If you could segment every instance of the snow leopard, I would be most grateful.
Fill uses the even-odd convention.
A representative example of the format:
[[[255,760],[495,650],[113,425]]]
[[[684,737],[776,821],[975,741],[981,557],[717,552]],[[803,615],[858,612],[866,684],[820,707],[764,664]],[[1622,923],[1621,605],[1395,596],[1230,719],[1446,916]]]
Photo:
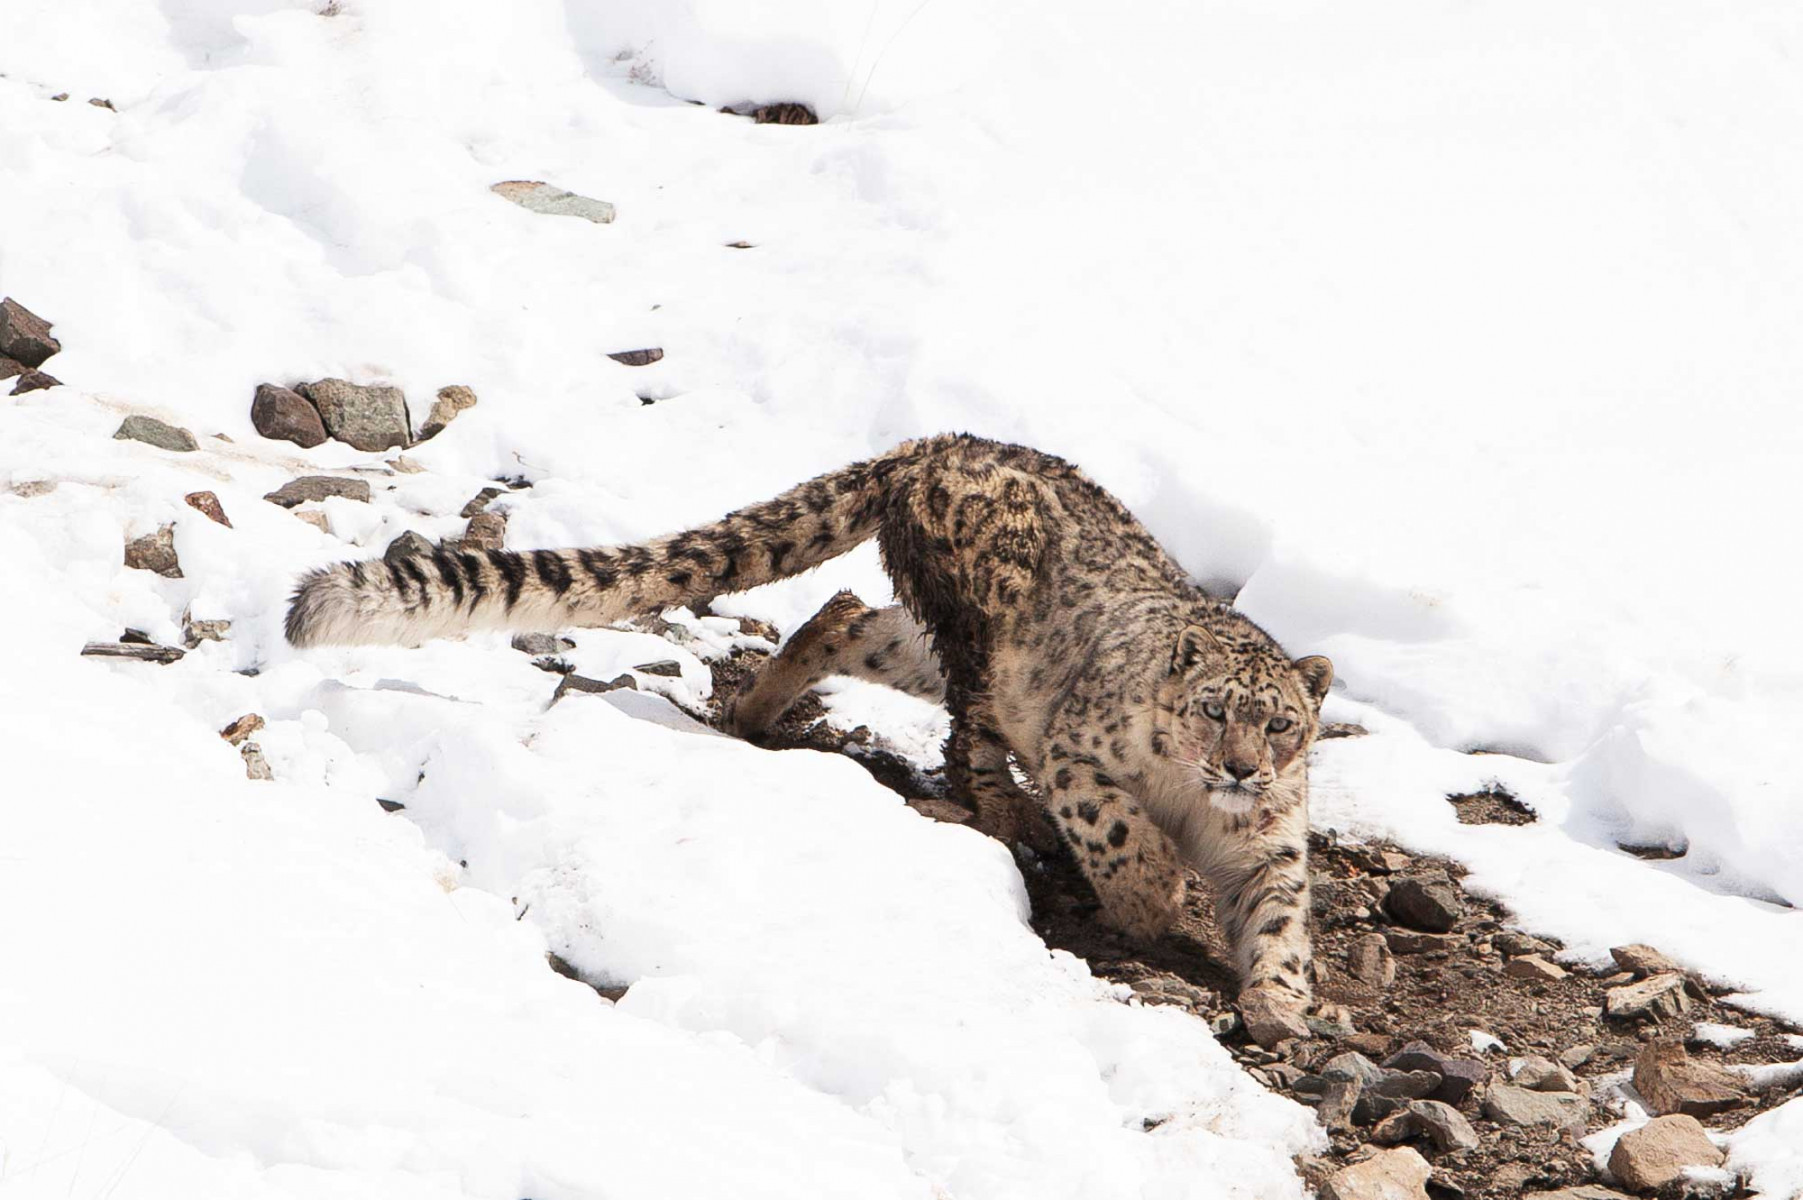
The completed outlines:
[[[1157,939],[1180,914],[1186,865],[1210,880],[1241,983],[1240,1010],[1261,1043],[1304,1034],[1311,987],[1307,854],[1309,754],[1334,670],[1322,655],[1292,658],[1253,621],[1198,586],[1119,501],[1071,463],[1049,454],[964,433],[916,439],[730,513],[716,523],[634,545],[521,551],[441,549],[414,557],[344,563],[305,575],[292,598],[284,629],[294,646],[419,642],[480,629],[536,631],[603,625],[796,575],[875,538],[898,604],[874,610],[847,593],[828,603],[729,705],[729,725],[756,734],[824,673],[853,673],[943,701],[951,717],[945,771],[989,834],[1012,840],[1046,813],[1096,893],[1104,921],[1134,939]]]

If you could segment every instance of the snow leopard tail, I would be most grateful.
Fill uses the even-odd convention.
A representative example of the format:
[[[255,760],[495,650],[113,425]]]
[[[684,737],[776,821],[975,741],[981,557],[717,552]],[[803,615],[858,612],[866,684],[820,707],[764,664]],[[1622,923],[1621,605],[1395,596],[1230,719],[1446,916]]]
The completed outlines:
[[[877,533],[892,478],[915,461],[921,444],[909,442],[881,456],[826,473],[768,500],[739,510],[711,525],[628,546],[525,551],[437,551],[414,556],[343,563],[303,576],[291,601],[285,624],[286,638],[297,647],[333,644],[418,644],[433,638],[480,630],[549,631],[575,626],[597,626],[794,576],[848,551]]]

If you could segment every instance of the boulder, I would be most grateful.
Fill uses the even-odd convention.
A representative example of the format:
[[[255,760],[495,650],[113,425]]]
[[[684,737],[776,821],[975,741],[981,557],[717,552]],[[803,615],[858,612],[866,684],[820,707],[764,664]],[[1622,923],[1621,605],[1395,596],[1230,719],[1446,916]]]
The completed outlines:
[[[341,379],[329,378],[300,386],[298,390],[317,410],[327,432],[331,437],[361,450],[378,451],[397,447],[404,448],[412,443],[410,417],[404,395],[399,388],[379,385],[357,385]]]
[[[1463,901],[1457,888],[1444,875],[1437,876],[1407,877],[1394,881],[1384,903],[1385,911],[1394,919],[1411,928],[1433,933],[1445,933],[1453,928],[1464,915]]]
[[[542,181],[515,180],[496,183],[490,187],[492,192],[530,211],[543,214],[579,217],[601,225],[615,220],[616,210],[612,204],[577,194]]]
[[[0,300],[0,355],[13,360],[27,368],[35,368],[60,351],[60,343],[50,332],[52,325],[8,297]]]
[[[258,433],[267,438],[289,441],[304,448],[313,448],[328,440],[327,430],[319,412],[309,400],[291,389],[265,382],[257,387],[251,409],[251,420]]]
[[[185,429],[168,424],[155,418],[139,414],[134,414],[126,417],[114,435],[115,440],[135,440],[173,452],[191,452],[198,449],[198,444],[192,433]]]
[[[1363,1161],[1343,1168],[1330,1177],[1321,1190],[1322,1200],[1424,1200],[1426,1183],[1431,1174],[1431,1167],[1414,1149],[1405,1147],[1382,1152]]]
[[[1500,1123],[1521,1126],[1581,1127],[1589,1118],[1590,1104],[1584,1097],[1571,1093],[1535,1091],[1509,1083],[1493,1082],[1485,1092],[1482,1110],[1487,1117]]]
[[[161,526],[156,532],[127,541],[124,552],[124,565],[129,568],[149,570],[167,578],[183,578],[182,572],[173,542],[173,523]]]
[[[1638,1057],[1633,1070],[1633,1086],[1656,1115],[1679,1113],[1700,1118],[1746,1104],[1747,1097],[1737,1078],[1727,1070],[1709,1061],[1691,1058],[1683,1045],[1673,1042],[1659,1042],[1646,1045]]]
[[[1612,948],[1610,954],[1620,968],[1642,977],[1672,972],[1682,973],[1681,966],[1657,950],[1644,944],[1631,944]]]
[[[477,397],[471,388],[460,385],[449,385],[438,390],[432,407],[421,432],[421,440],[437,436],[459,413],[477,404]]]
[[[1634,1191],[1651,1191],[1681,1177],[1687,1167],[1720,1167],[1726,1155],[1709,1140],[1703,1126],[1693,1117],[1686,1115],[1659,1116],[1641,1128],[1622,1135],[1616,1143],[1609,1160],[1609,1169],[1622,1184]]]
[[[1610,1018],[1623,1019],[1644,1015],[1657,1020],[1678,1016],[1689,1008],[1689,1000],[1685,990],[1685,978],[1681,973],[1667,972],[1608,990],[1605,995],[1605,1011]]]
[[[368,481],[332,476],[306,476],[295,479],[263,497],[265,500],[290,509],[309,501],[322,501],[328,498],[337,497],[368,503],[373,495]]]

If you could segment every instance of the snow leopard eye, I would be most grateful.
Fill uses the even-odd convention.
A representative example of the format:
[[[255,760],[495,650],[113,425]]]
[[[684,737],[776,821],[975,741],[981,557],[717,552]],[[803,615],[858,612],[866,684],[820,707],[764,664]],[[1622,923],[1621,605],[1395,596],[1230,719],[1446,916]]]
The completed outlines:
[[[1281,733],[1289,729],[1293,723],[1291,719],[1281,717],[1272,719],[1267,726],[1268,732],[1275,733]]]
[[[1224,721],[1225,711],[1223,705],[1218,702],[1210,701],[1203,704],[1203,712],[1209,718],[1216,721]]]

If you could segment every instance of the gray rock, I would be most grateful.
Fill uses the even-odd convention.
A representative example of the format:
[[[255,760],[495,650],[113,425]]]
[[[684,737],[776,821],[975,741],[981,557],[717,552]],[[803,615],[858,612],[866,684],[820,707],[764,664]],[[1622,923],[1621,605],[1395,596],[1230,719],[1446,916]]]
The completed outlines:
[[[1686,1115],[1668,1115],[1655,1118],[1641,1128],[1622,1135],[1611,1153],[1608,1167],[1618,1180],[1633,1191],[1652,1191],[1682,1176],[1686,1167],[1720,1167],[1727,1156],[1710,1142],[1702,1125],[1693,1117]]]
[[[1361,1084],[1356,1080],[1334,1080],[1328,1082],[1317,1110],[1317,1117],[1322,1126],[1332,1131],[1347,1131],[1353,1127],[1354,1114],[1358,1107],[1362,1094]]]
[[[1533,954],[1545,956],[1555,953],[1560,948],[1548,941],[1516,931],[1505,931],[1494,936],[1494,944],[1504,955],[1512,957]]]
[[[309,501],[321,501],[335,496],[361,502],[369,502],[373,495],[368,481],[330,476],[306,476],[295,479],[263,497],[265,500],[290,509]]]
[[[1748,1099],[1735,1075],[1712,1062],[1691,1058],[1683,1045],[1669,1042],[1647,1044],[1638,1057],[1633,1070],[1633,1086],[1656,1115],[1680,1113],[1695,1117],[1707,1116],[1743,1105]]]
[[[602,682],[572,673],[561,675],[560,681],[553,694],[552,703],[556,703],[569,693],[574,692],[594,694],[602,694],[617,690],[638,690],[636,682],[631,676],[623,674],[610,681]]]
[[[289,441],[304,448],[313,448],[328,440],[327,430],[319,412],[310,401],[295,391],[268,382],[257,386],[251,409],[251,420],[258,433],[267,438]]]
[[[1242,1022],[1238,1012],[1229,1012],[1212,1018],[1209,1022],[1211,1031],[1217,1039],[1231,1036],[1241,1028]]]
[[[1556,982],[1569,977],[1569,972],[1556,964],[1537,954],[1529,954],[1510,959],[1504,968],[1504,974],[1510,977],[1524,979],[1535,982]]]
[[[1566,1188],[1556,1191],[1548,1191],[1529,1193],[1523,1196],[1522,1200],[1633,1200],[1623,1193],[1598,1185],[1590,1184]]]
[[[1597,1050],[1593,1045],[1583,1044],[1571,1047],[1561,1053],[1558,1060],[1562,1066],[1574,1071],[1588,1062]]]
[[[438,435],[459,413],[477,404],[477,397],[471,388],[460,385],[450,385],[439,389],[430,412],[421,432],[421,441]]]
[[[612,204],[580,195],[541,181],[504,181],[490,186],[492,192],[533,212],[550,215],[564,215],[577,217],[601,224],[610,223],[615,219],[616,211]]]
[[[174,524],[162,525],[156,532],[127,541],[124,552],[124,564],[129,568],[149,570],[168,578],[182,578],[183,574],[173,542]]]
[[[83,656],[128,659],[165,665],[178,661],[185,656],[185,651],[177,648],[150,644],[122,642],[91,642],[86,644],[79,653]]]
[[[1351,974],[1361,981],[1377,988],[1387,988],[1393,984],[1396,973],[1394,958],[1385,938],[1379,932],[1361,936],[1348,953],[1348,967]]]
[[[1562,1128],[1581,1126],[1588,1120],[1591,1103],[1582,1097],[1571,1093],[1533,1091],[1510,1083],[1493,1082],[1485,1092],[1482,1109],[1487,1117],[1500,1123],[1522,1126],[1550,1126]]]
[[[466,519],[471,518],[485,511],[489,503],[494,499],[504,494],[506,489],[496,486],[488,486],[483,488],[469,501],[462,508],[459,515]]]
[[[16,361],[25,368],[35,368],[61,350],[60,342],[49,333],[53,326],[8,297],[0,300],[0,355]]]
[[[61,385],[61,381],[40,370],[28,370],[19,376],[11,392],[15,396],[39,390],[43,390]]]
[[[198,449],[198,443],[191,432],[145,415],[135,414],[126,417],[114,435],[115,440],[135,440],[173,452],[191,452]]]
[[[1518,1086],[1541,1092],[1559,1092],[1578,1093],[1582,1091],[1579,1081],[1570,1070],[1541,1056],[1531,1055],[1511,1062],[1511,1080]]]
[[[1471,1125],[1456,1109],[1444,1103],[1430,1100],[1414,1100],[1384,1118],[1372,1131],[1371,1140],[1380,1144],[1392,1145],[1416,1136],[1426,1135],[1438,1150],[1443,1153],[1459,1152],[1475,1149],[1482,1143]]]
[[[1383,1065],[1386,1069],[1405,1071],[1431,1071],[1442,1076],[1442,1084],[1429,1094],[1428,1098],[1454,1105],[1460,1104],[1470,1092],[1488,1077],[1488,1066],[1480,1060],[1443,1054],[1426,1042],[1414,1040],[1385,1060]]]
[[[1405,1105],[1408,1101],[1427,1098],[1442,1084],[1442,1076],[1430,1071],[1389,1071],[1377,1082],[1363,1086],[1361,1097],[1354,1113],[1355,1122],[1362,1124],[1374,1121]]]
[[[1432,1172],[1429,1164],[1412,1148],[1405,1147],[1386,1151],[1337,1171],[1321,1189],[1322,1200],[1423,1200],[1427,1195],[1425,1185]]]
[[[636,666],[632,669],[640,673],[656,676],[674,678],[678,678],[682,675],[681,664],[674,660],[660,660],[653,662]]]
[[[411,444],[411,421],[404,395],[398,387],[357,385],[341,379],[328,378],[300,386],[298,390],[316,407],[329,436],[361,450],[378,451],[397,447],[404,448]]]
[[[431,555],[435,549],[431,541],[415,531],[406,531],[391,541],[384,551],[384,560],[393,563],[402,559],[424,555]]]
[[[1344,1081],[1355,1081],[1362,1085],[1375,1083],[1385,1077],[1385,1070],[1360,1053],[1346,1052],[1333,1057],[1320,1067],[1319,1074],[1329,1082]]]
[[[191,617],[184,617],[183,630],[183,638],[186,648],[193,649],[206,641],[225,641],[233,623],[228,619],[195,619]]]
[[[1433,933],[1444,933],[1452,929],[1464,915],[1464,905],[1457,887],[1444,877],[1425,876],[1398,879],[1392,885],[1385,901],[1385,910],[1392,918],[1409,927]]]
[[[1678,1016],[1689,1008],[1689,1000],[1685,990],[1685,976],[1672,972],[1652,976],[1637,982],[1610,989],[1605,993],[1605,1011],[1610,1018],[1621,1019],[1645,1015],[1657,1020]]]
[[[1413,955],[1446,952],[1462,948],[1467,944],[1465,939],[1456,936],[1399,929],[1390,931],[1385,936],[1390,949],[1397,955]]]
[[[1642,977],[1672,972],[1682,972],[1683,967],[1652,947],[1642,944],[1631,944],[1612,948],[1610,954],[1620,968]]]
[[[518,633],[511,639],[511,647],[517,651],[533,656],[555,655],[574,648],[577,644],[570,638],[545,633]]]
[[[609,358],[626,366],[633,367],[646,366],[661,360],[664,356],[664,351],[660,348],[653,347],[633,350],[608,353]]]
[[[240,754],[245,764],[247,779],[271,782],[274,778],[273,772],[261,751],[257,743],[247,741],[240,748]]]
[[[296,518],[314,527],[329,536],[332,532],[329,520],[323,511],[312,509],[294,509],[293,514]]]

